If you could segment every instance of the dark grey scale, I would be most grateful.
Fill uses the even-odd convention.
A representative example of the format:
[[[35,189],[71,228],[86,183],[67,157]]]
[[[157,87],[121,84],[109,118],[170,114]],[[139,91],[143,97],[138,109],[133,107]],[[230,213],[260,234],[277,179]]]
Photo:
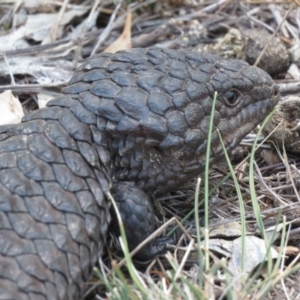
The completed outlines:
[[[182,51],[178,50],[170,49],[164,48],[166,49],[162,49],[162,52],[166,54],[170,59],[178,60],[182,62],[185,62],[186,58],[186,53]]]
[[[206,73],[211,76],[211,75],[215,73],[216,69],[214,64],[210,63],[206,63],[201,65],[200,64],[199,70],[205,73]]]
[[[13,168],[17,167],[17,160],[16,153],[10,152],[5,152],[0,154],[0,169],[4,169]]]
[[[136,77],[134,74],[126,72],[122,72],[119,71],[115,72],[111,75],[111,80],[112,80],[122,87],[137,87],[136,81]]]
[[[85,75],[85,72],[81,71],[79,71],[75,73],[71,78],[69,82],[69,84],[73,84],[83,80],[83,76]]]
[[[179,137],[180,136],[175,136],[171,134],[168,134],[166,138],[160,143],[159,148],[163,150],[167,150],[171,149],[174,151],[178,150],[179,149],[183,146],[184,142],[183,138]]]
[[[0,133],[0,141],[3,141],[12,136],[12,134],[10,134],[7,132],[2,132],[4,133]]]
[[[155,178],[159,172],[159,170],[155,168],[156,163],[157,164],[154,160],[154,162],[146,161],[144,162],[143,163],[143,171],[141,172],[146,171],[148,174],[148,178]]]
[[[184,81],[188,78],[188,74],[186,70],[180,70],[172,69],[169,71],[169,75],[172,77],[180,80],[184,80]]]
[[[226,60],[224,60],[215,62],[214,64],[216,68],[220,69],[224,69],[230,71],[236,72],[244,67],[249,67],[249,66],[245,61],[230,59]]]
[[[75,192],[88,189],[88,187],[84,179],[78,176],[74,175],[74,174],[66,165],[62,164],[53,164],[52,166],[55,174],[55,178],[62,188],[66,190],[71,192]]]
[[[76,144],[76,141],[72,138],[64,128],[62,125],[57,122],[54,122],[48,121],[44,128],[44,132],[47,138],[55,145],[60,148],[65,148],[77,150]]]
[[[91,221],[91,224],[100,222],[99,221],[101,208],[99,207],[95,201],[93,194],[88,190],[82,190],[78,192],[77,191],[76,196],[79,202],[83,212],[89,214],[94,215],[92,216],[96,217],[96,221],[95,222],[94,217]],[[86,222],[88,222],[89,217],[90,216],[86,217]],[[96,228],[100,228],[100,226],[98,227],[94,227]]]
[[[141,128],[140,123],[140,122],[126,115],[123,115],[121,119],[119,121],[117,127],[116,125],[116,130],[121,133],[126,133],[131,134],[135,136],[137,135],[141,135],[142,133],[140,129]]]
[[[155,67],[155,70],[160,72],[164,74],[168,74],[168,71],[165,65],[159,65]]]
[[[211,83],[213,86],[215,91],[219,92],[218,93],[226,91],[228,91],[233,87],[233,83],[229,80],[228,80],[229,78],[227,74],[220,72],[219,72],[212,76],[212,80]]]
[[[187,124],[193,129],[201,128],[199,126],[201,121],[205,115],[205,113],[201,105],[197,103],[191,102],[186,108],[184,113]]]
[[[27,141],[28,137],[25,135],[16,135],[6,139],[0,143],[0,153],[15,151],[21,150],[25,150],[28,148],[27,145]]]
[[[62,188],[60,186],[57,182],[43,182],[42,185],[44,189],[44,193],[47,200],[57,209],[64,212],[72,212],[77,214],[81,214],[82,213],[81,208],[76,197],[73,193],[66,191]]]
[[[98,114],[100,117],[104,117],[109,120],[113,122],[119,122],[123,115],[122,111],[117,107],[115,100],[111,99],[102,98],[100,101],[98,99],[97,110]]]
[[[198,83],[199,84],[208,83],[211,79],[211,74],[198,70],[195,70],[191,71],[191,69],[188,73],[189,78],[194,82]],[[220,73],[219,71],[218,75]]]
[[[166,75],[161,72],[157,71],[156,72],[152,71],[150,73],[149,69],[148,71],[142,72],[138,77],[137,82],[138,86],[144,89],[145,91],[150,92],[159,91],[160,89],[160,82],[164,77]]]
[[[7,216],[2,210],[0,213],[0,224],[1,228],[6,229],[12,229],[12,227],[10,223],[10,221]]]
[[[64,253],[64,252],[58,249],[53,240],[33,240],[34,244],[38,254],[42,261],[48,268],[54,272],[54,283],[56,287],[58,293],[62,299],[67,299],[67,292],[68,282],[67,278],[71,278],[68,271],[68,262]]]
[[[156,65],[160,65],[164,63],[165,62],[161,59],[156,58],[152,57],[151,56],[148,60],[151,64]]]
[[[78,94],[80,102],[87,110],[95,115],[97,115],[94,113],[98,111],[98,106],[101,101],[101,98],[93,94],[89,91]]]
[[[96,151],[95,147],[88,143],[79,141],[77,143],[78,149],[80,153],[85,159],[89,164],[91,166],[98,169],[101,169],[97,151]]]
[[[157,185],[155,178],[151,178],[150,179],[149,178],[145,184],[144,183],[145,189],[146,192],[147,190],[149,194],[149,191],[151,194],[151,190],[155,189],[155,188]]]
[[[199,55],[199,53],[193,51],[189,51],[185,53],[186,58],[189,64],[190,61],[194,61],[200,63],[199,65],[202,64],[206,64],[207,62],[207,61],[204,55]]]
[[[133,73],[137,74],[137,75],[141,73],[146,72],[149,70],[149,66],[146,64],[135,64],[137,65],[132,65],[130,70],[132,74]]]
[[[49,228],[46,223],[36,222],[27,212],[25,213],[20,213],[12,212],[14,213],[9,213],[7,214],[11,224],[14,230],[19,236],[24,238],[33,240],[34,239],[51,239],[52,237]]]
[[[62,92],[68,94],[78,94],[82,92],[86,91],[90,89],[90,85],[89,83],[81,82],[77,82],[62,89]]]
[[[0,195],[1,193],[0,202],[0,207],[1,211],[8,212],[12,211],[19,212],[26,212],[27,210],[23,199],[19,196],[11,193],[9,189],[7,189],[4,185],[0,183]]]
[[[91,82],[105,79],[109,79],[111,75],[112,74],[108,73],[105,69],[94,69],[85,73],[82,79],[85,82]]]
[[[107,66],[106,70],[109,72],[120,71],[128,72],[130,69],[131,65],[129,64],[116,61],[113,61]]]
[[[186,85],[186,92],[187,96],[193,101],[196,101],[202,103],[202,100],[206,98],[208,98],[211,102],[211,98],[207,96],[207,86],[210,84],[198,84],[192,81],[189,81]],[[214,89],[213,92],[214,94]],[[213,98],[213,95],[212,96]]]
[[[76,285],[77,286],[74,286],[70,292],[70,288],[69,290],[69,295],[75,295],[79,293],[80,293],[80,281],[81,283],[83,279],[81,275],[80,264],[80,260],[78,256],[79,255],[72,254],[71,252],[67,252],[67,257],[69,268],[70,276]]]
[[[111,182],[108,181],[104,173],[99,171],[95,170],[97,180],[96,180],[92,178],[87,178],[86,180],[89,186],[90,190],[93,194],[97,203],[102,207],[106,203],[105,194],[107,194],[110,190],[111,186]],[[108,207],[105,208],[108,210]]]
[[[75,214],[66,214],[67,227],[70,234],[72,238],[76,242],[77,246],[79,244],[85,245],[89,250],[90,248],[90,238],[86,230],[85,224],[84,223],[85,221],[83,217]]]
[[[37,181],[41,181],[43,180],[48,181],[55,180],[55,178],[51,165],[48,164],[42,160],[39,159],[33,154],[28,150],[26,151],[20,151],[16,153],[17,155],[17,166],[21,171],[23,174],[32,179]]]
[[[96,116],[89,111],[78,101],[74,101],[70,107],[70,111],[78,118],[78,120],[85,124],[90,124],[88,125],[95,124],[96,124],[97,120]]]
[[[4,258],[5,257],[0,256],[0,269],[3,270],[8,270],[8,272],[5,272],[4,277],[5,278],[12,281],[18,282],[18,285],[21,290],[27,293],[34,292],[40,293],[40,294],[45,296],[46,298],[46,294],[47,294],[45,285],[40,281],[32,276],[28,276],[25,272],[21,270],[15,258],[8,257]]]
[[[63,109],[61,114],[59,120],[60,123],[69,134],[76,140],[82,141],[91,142],[91,136],[90,129],[88,125],[81,122],[76,118],[70,110]]]
[[[132,65],[139,65],[148,66],[152,68],[152,64],[149,61],[149,57],[147,56],[141,56],[143,57],[136,56],[132,62]]]
[[[136,183],[138,176],[138,175],[140,171],[139,169],[130,169],[129,173],[128,171],[127,180],[130,181],[135,181]],[[139,186],[141,186],[140,184]],[[125,178],[124,179],[125,181]]]
[[[52,100],[51,99],[48,103],[47,101],[47,107],[54,107],[56,106],[70,108],[73,103],[77,102],[75,98],[74,100],[75,95],[65,95],[63,96],[57,97]]]
[[[115,99],[115,101],[118,107],[124,112],[128,115],[137,120],[139,120],[146,116],[149,112],[149,109],[146,104],[147,103],[148,93],[140,89],[130,88],[123,87],[118,95]]]
[[[85,282],[86,281],[90,278],[90,275],[92,271],[92,267],[90,263],[90,262],[87,261],[86,257],[90,257],[91,253],[90,253],[89,249],[87,249],[84,245],[80,245],[80,269],[84,271],[82,271],[82,276]]]
[[[146,51],[142,49],[143,50],[139,51],[141,49],[137,49],[139,50],[133,48],[131,51],[120,51],[114,54],[112,58],[113,61],[115,61],[129,63],[135,63],[140,60],[144,60],[147,59]]]
[[[101,56],[95,57],[89,60],[80,66],[77,70],[80,71],[86,71],[94,69],[106,69],[109,64],[111,63],[111,59],[112,55],[111,53],[102,53]]]
[[[188,125],[185,120],[184,114],[182,112],[174,110],[175,111],[171,111],[166,114],[167,122],[166,126],[167,124],[168,132],[169,132],[174,135],[183,136],[187,129],[188,129]]]
[[[20,255],[15,258],[24,271],[30,275],[35,276],[41,280],[43,281],[54,282],[54,277],[52,272],[47,268],[46,267],[36,255],[32,254],[23,254],[25,255]],[[35,270],[35,272],[32,271]]]
[[[30,135],[27,140],[28,149],[38,158],[46,162],[51,163],[55,162],[56,163],[63,163],[64,161],[61,150],[53,145],[49,140],[48,138],[41,134],[33,134],[35,135]]]
[[[107,121],[105,128],[105,131],[110,134],[113,135],[114,135],[116,131],[117,125],[115,122]]]
[[[218,56],[216,54],[206,53],[205,56],[203,56],[205,59],[207,63],[215,64],[218,63],[219,59],[220,60]]]
[[[0,281],[0,292],[4,300],[5,299],[14,299],[27,300],[32,299],[28,294],[19,290],[18,285],[13,282],[10,280],[4,278],[0,276],[1,280]]]
[[[53,241],[57,248],[62,251],[65,252],[74,253],[72,254],[78,255],[79,251],[79,247],[78,243],[75,242],[70,233],[70,228],[67,226],[59,224],[51,224],[49,225],[50,233],[51,231]],[[62,272],[62,269],[58,271]]]
[[[145,146],[154,147],[158,147],[159,145],[159,140],[155,138],[151,139],[150,137],[150,133],[149,136],[148,135],[145,141]]]
[[[63,152],[65,163],[73,173],[79,176],[84,177],[91,177],[91,178],[95,177],[95,176],[91,168],[80,154],[80,153],[70,150],[64,149]]]
[[[163,90],[170,95],[173,95],[173,93],[180,92],[184,90],[185,90],[185,82],[182,80],[176,78],[168,77],[170,78],[165,77],[161,79],[160,84],[162,90]]]
[[[59,117],[61,113],[61,108],[59,107],[53,107],[49,108],[45,108],[38,110],[26,115],[23,117],[23,121],[27,121],[40,119],[47,120],[57,120]]]
[[[185,144],[186,144],[195,151],[197,149],[198,145],[203,143],[205,141],[206,137],[202,131],[198,129],[188,129],[185,134],[184,139]]]
[[[120,156],[124,156],[125,152],[126,154],[125,144],[125,140],[122,140],[122,139],[118,141],[118,146],[116,147],[118,147],[117,151]]]
[[[143,127],[143,131],[147,137],[148,138],[152,139],[156,139],[160,141],[164,138],[165,138],[168,133],[167,122],[165,118],[162,118],[153,113],[149,113],[147,117],[141,120],[140,123]]]
[[[4,140],[11,136],[25,134],[23,135],[28,135],[34,133],[39,133],[43,132],[43,126],[47,123],[43,120],[37,120],[33,121],[30,121],[23,124],[24,123],[18,124],[11,124],[8,126],[0,126],[3,127],[1,131],[3,132],[0,136],[0,140]]]
[[[30,196],[41,195],[43,194],[43,190],[40,184],[33,180],[23,175],[18,168],[11,168],[13,169],[8,169],[0,170],[0,180],[3,185],[4,186],[12,193],[22,196]]]
[[[147,54],[151,57],[158,59],[160,59],[164,61],[166,61],[166,57],[167,58],[163,51],[160,50],[162,49],[156,48],[151,48],[147,50]]]
[[[90,85],[90,91],[95,95],[101,97],[109,98],[113,99],[116,97],[117,97],[121,90],[121,87],[114,82],[109,79],[105,79],[101,80],[95,81]]]
[[[126,169],[128,168],[130,164],[130,160],[128,156],[123,156],[118,164],[121,168],[126,168]]]
[[[45,200],[44,196],[35,196],[31,197],[24,197],[26,207],[31,216],[36,220],[43,223],[50,224],[54,223],[61,224],[65,224],[65,217],[64,213],[54,208],[49,202]]]
[[[186,70],[186,65],[185,60],[179,61],[181,60],[173,59],[169,61],[168,61],[166,65],[171,69],[174,70],[180,70],[181,72],[185,72]]]
[[[111,158],[111,154],[110,153],[106,148],[96,145],[95,144],[95,148],[96,148],[99,159],[101,162],[103,166],[104,167],[108,168]]]
[[[184,92],[174,93],[172,96],[172,101],[174,105],[177,109],[184,110],[186,106],[190,103],[191,103],[191,100],[187,95],[185,91]]]
[[[91,251],[95,251],[97,252],[97,245],[99,238],[100,233],[99,232],[100,227],[101,224],[98,218],[100,215],[100,211],[95,218],[94,214],[93,216],[92,214],[88,215],[87,216],[84,221],[84,225],[89,236],[93,241],[95,246],[91,247]],[[97,255],[97,253],[93,253],[95,254],[93,255]]]

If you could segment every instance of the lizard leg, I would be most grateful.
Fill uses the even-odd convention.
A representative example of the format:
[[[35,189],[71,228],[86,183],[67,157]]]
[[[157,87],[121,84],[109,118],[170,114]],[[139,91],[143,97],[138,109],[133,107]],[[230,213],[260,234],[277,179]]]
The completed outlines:
[[[148,195],[145,194],[140,188],[129,182],[118,182],[113,185],[111,191],[119,209],[124,226],[130,251],[131,251],[155,231],[155,217],[152,204]],[[135,256],[138,260],[147,261],[154,258],[156,256],[165,253],[167,244],[173,244],[176,242],[174,238],[165,236],[161,236],[152,240],[143,247]],[[112,220],[112,229],[115,234],[119,236],[119,228],[117,219],[113,208],[111,208]]]

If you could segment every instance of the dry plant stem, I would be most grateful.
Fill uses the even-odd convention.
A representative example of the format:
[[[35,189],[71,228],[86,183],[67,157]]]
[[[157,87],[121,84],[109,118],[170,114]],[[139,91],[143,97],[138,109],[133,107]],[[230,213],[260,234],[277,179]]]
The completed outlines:
[[[259,181],[270,194],[282,204],[284,204],[284,203],[283,199],[282,199],[266,184],[264,179],[256,162],[254,161],[255,168],[257,173],[256,172],[256,176],[257,176]]]
[[[75,69],[78,63],[82,48],[83,42],[83,38],[82,38],[85,34],[87,30],[90,26],[89,25],[95,14],[96,9],[100,4],[101,0],[96,0],[91,10],[87,19],[84,24],[80,37],[79,37],[77,46],[75,50],[75,56],[73,64],[73,68]]]
[[[254,66],[257,66],[265,52],[268,47],[270,43],[281,27],[283,23],[286,19],[294,6],[294,3],[292,3],[289,8],[285,15],[282,19],[280,23],[277,27],[267,43],[264,48],[261,52],[256,61],[254,64]]]
[[[286,83],[279,83],[277,84],[282,95],[283,94],[290,94],[299,93],[300,91],[300,82],[298,81],[294,82]]]
[[[187,259],[194,246],[194,239],[190,240],[190,241],[183,258],[174,276],[173,281],[176,281],[181,273],[185,265]],[[169,288],[166,293],[167,296],[170,296],[173,289],[173,282],[169,287]],[[170,259],[172,259],[170,252],[169,254],[168,252],[167,256]]]
[[[55,23],[50,31],[50,41],[52,42],[56,40],[57,38],[57,34],[59,25],[66,10],[68,3],[69,5],[69,0],[64,0],[63,4],[60,9],[57,19]]]
[[[11,83],[14,87],[16,85],[15,80],[10,68],[9,62],[5,54],[4,53],[3,57],[8,70],[9,70],[10,80],[11,78]]]
[[[123,1],[124,0],[120,0],[120,1],[116,6],[112,15],[111,16],[107,26],[106,27],[103,31],[98,39],[98,40],[91,54],[91,56],[95,55],[97,51],[101,45],[107,37],[113,28],[113,22],[115,21],[117,13],[119,10]]]
[[[242,11],[244,12],[245,16],[255,23],[267,29],[268,31],[272,32],[275,30],[272,27],[261,21],[257,19],[252,16],[251,15],[249,12],[247,12],[244,6],[239,0],[238,2],[239,6]]]
[[[279,10],[278,12],[278,9],[276,9],[276,5],[272,4],[269,4],[268,6],[277,24],[279,24],[283,21],[282,20]],[[289,38],[289,35],[285,27],[286,26],[286,21],[285,24],[282,23],[281,30],[282,34],[287,38]],[[285,26],[283,26],[284,24]]]

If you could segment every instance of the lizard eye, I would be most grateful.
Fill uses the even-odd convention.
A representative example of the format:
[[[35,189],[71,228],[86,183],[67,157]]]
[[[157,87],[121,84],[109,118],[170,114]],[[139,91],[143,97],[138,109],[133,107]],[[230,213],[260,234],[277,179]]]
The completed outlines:
[[[238,99],[239,101],[240,92],[237,90],[233,89],[229,91],[225,94],[226,104],[230,106],[234,106],[239,102]]]

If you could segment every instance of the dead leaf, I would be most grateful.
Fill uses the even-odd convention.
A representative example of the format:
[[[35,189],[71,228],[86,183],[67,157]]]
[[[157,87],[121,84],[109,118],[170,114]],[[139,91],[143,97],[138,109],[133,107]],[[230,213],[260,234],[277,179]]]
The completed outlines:
[[[103,52],[107,52],[114,53],[118,51],[123,50],[130,49],[131,47],[131,21],[132,17],[131,12],[128,12],[126,19],[124,28],[122,33],[120,37],[104,50]]]
[[[34,77],[37,83],[42,84],[59,84],[67,82],[73,74],[72,67],[72,63],[65,60],[60,59],[56,60],[49,60],[49,59],[37,56],[23,56],[19,57],[9,57],[8,60],[9,66],[7,66],[4,60],[0,61],[0,76],[9,76],[10,74],[15,75],[30,75]]]
[[[10,90],[8,90],[0,94],[0,125],[21,123],[20,122],[24,114],[21,104],[17,98],[15,98]]]
[[[244,264],[244,272],[248,273],[252,272],[255,267],[266,260],[266,256],[267,252],[265,241],[254,236],[245,236],[245,244],[246,242],[245,248],[246,252]],[[228,265],[229,269],[236,275],[240,274],[242,272],[241,265],[242,256],[241,258],[242,243],[242,238],[238,238],[233,241],[231,252],[231,257],[230,261]],[[275,249],[271,247],[270,252],[273,259],[277,258],[279,254]]]
[[[210,238],[213,237],[237,237],[241,236],[242,230],[240,223],[230,221],[232,222],[225,223],[215,226],[214,227],[214,228],[210,230],[209,234]],[[227,220],[222,220],[225,221]]]

